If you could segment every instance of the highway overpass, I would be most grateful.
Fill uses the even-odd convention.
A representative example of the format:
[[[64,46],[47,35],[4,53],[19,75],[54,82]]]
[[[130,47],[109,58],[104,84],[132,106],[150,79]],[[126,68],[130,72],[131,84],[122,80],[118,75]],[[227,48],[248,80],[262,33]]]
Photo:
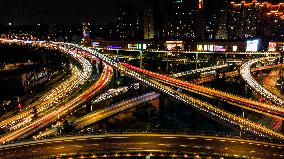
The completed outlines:
[[[178,157],[191,158],[207,157],[222,158],[220,157],[231,158],[275,158],[279,159],[284,157],[284,145],[265,142],[241,139],[233,137],[221,137],[213,136],[191,135],[166,134],[108,134],[104,135],[100,135],[80,136],[59,138],[18,143],[0,146],[0,159],[15,158],[38,158],[36,157],[45,158],[65,158],[69,157],[80,158],[95,158],[120,157],[125,156],[123,157],[156,156],[169,156],[174,158]]]

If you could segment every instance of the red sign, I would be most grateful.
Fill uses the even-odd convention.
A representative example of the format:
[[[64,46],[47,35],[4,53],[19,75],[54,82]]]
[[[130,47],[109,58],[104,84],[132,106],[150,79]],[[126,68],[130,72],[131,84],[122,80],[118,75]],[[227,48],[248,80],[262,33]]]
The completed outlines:
[[[199,0],[198,8],[201,9],[203,8],[203,0]]]

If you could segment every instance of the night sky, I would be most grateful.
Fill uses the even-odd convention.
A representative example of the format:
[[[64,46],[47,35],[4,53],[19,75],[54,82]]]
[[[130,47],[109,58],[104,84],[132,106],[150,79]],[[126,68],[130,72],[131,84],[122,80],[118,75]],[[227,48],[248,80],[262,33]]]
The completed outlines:
[[[21,25],[41,23],[69,23],[71,24],[80,23],[83,21],[92,21],[98,23],[107,23],[113,21],[117,16],[118,11],[118,7],[120,4],[131,3],[139,10],[142,10],[143,6],[143,0],[0,0],[0,23],[4,24],[8,24],[10,22],[14,25]],[[209,6],[212,8],[220,6],[219,4],[225,0],[207,0]],[[154,0],[156,1],[165,2],[165,0]],[[273,0],[274,2],[279,0]]]

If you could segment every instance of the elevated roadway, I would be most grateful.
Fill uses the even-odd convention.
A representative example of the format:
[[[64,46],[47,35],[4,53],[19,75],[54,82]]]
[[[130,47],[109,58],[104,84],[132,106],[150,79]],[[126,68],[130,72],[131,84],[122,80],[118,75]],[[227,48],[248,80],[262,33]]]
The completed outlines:
[[[175,158],[180,157],[185,158],[189,157],[193,158],[206,157],[221,158],[219,157],[232,158],[275,158],[279,159],[284,157],[284,144],[276,144],[267,142],[248,140],[231,137],[221,137],[213,136],[191,135],[166,134],[108,134],[104,135],[96,135],[84,136],[66,137],[54,139],[33,141],[0,146],[0,159],[17,158],[66,158],[70,157],[81,158],[108,158],[121,157],[158,156],[162,157],[167,156]]]
[[[29,136],[34,133],[45,127],[58,119],[64,116],[78,106],[84,103],[92,97],[99,92],[107,85],[110,80],[112,76],[112,67],[105,65],[104,70],[102,74],[96,83],[91,86],[85,91],[71,100],[66,103],[65,103],[56,109],[53,110],[48,112],[38,119],[34,121],[28,123],[23,127],[4,135],[0,137],[0,143],[3,144],[16,139],[23,137]],[[79,62],[86,62],[89,64],[86,59],[80,56],[78,56],[73,52],[65,48],[61,47],[60,48],[60,49],[73,55],[77,60],[80,59],[82,60]],[[91,66],[92,65],[87,65],[86,70],[84,66],[83,69],[83,74],[90,74]]]
[[[169,77],[178,78],[185,76],[191,75],[193,74],[205,72],[219,69],[223,69],[228,67],[232,65],[228,64],[225,64],[223,65],[218,65],[210,67],[207,67],[199,69],[192,70],[178,73],[174,74],[173,74]]]
[[[23,137],[29,136],[43,128],[49,125],[53,122],[61,118],[81,104],[85,103],[89,99],[95,94],[99,92],[107,85],[110,80],[112,76],[112,69],[111,67],[106,65],[106,66],[101,76],[98,81],[87,90],[78,96],[71,100],[65,104],[64,104],[57,109],[49,113],[24,127],[6,135],[1,137],[0,139],[0,143],[4,144],[4,143]]]
[[[150,78],[146,76],[142,73],[132,68],[131,69],[125,66],[125,64],[120,63],[109,57],[94,50],[90,49],[86,47],[73,44],[68,44],[86,51],[90,52],[91,54],[104,61],[118,70],[124,72],[128,76],[137,80],[157,90],[162,93],[179,101],[187,105],[189,105],[210,117],[211,118],[221,122],[226,123],[236,128],[240,128],[245,131],[254,134],[258,136],[265,137],[281,139],[284,139],[284,135],[274,131],[259,124],[253,122],[220,109],[211,105],[206,102],[190,97],[183,93],[179,92],[175,90],[170,87],[164,85],[160,82],[154,79]]]
[[[247,83],[250,87],[258,93],[260,94],[265,98],[270,101],[274,104],[278,106],[283,108],[284,106],[284,101],[280,98],[273,94],[263,87],[252,77],[251,72],[251,67],[256,64],[262,62],[268,63],[266,62],[268,61],[272,61],[276,59],[277,58],[266,57],[268,58],[261,58],[252,60],[242,65],[241,68],[240,73],[242,77]]]
[[[93,124],[99,121],[116,114],[123,111],[131,108],[142,103],[149,101],[151,101],[159,97],[159,94],[154,92],[150,92],[150,93],[145,94],[131,99],[122,101],[118,103],[105,108],[86,115],[79,119],[75,122],[77,130],[78,129],[80,129],[91,124]]]
[[[168,77],[168,76],[156,73],[143,69],[124,63],[122,65],[132,70],[136,71],[145,75],[161,82],[167,84],[195,93],[209,97],[225,101],[231,104],[253,111],[260,113],[277,118],[284,119],[284,109],[278,107],[274,105],[270,105],[268,104],[255,101],[225,92],[218,90],[213,89],[198,85],[197,85],[180,80]]]

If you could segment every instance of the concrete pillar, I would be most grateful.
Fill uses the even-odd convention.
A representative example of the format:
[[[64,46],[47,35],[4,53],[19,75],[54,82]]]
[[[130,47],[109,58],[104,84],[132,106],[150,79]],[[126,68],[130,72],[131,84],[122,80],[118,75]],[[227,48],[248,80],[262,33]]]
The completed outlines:
[[[87,113],[90,113],[92,110],[92,104],[90,99],[86,104],[86,109]]]
[[[35,118],[39,117],[38,116],[38,112],[36,107],[33,107],[33,113]]]
[[[227,61],[227,59],[228,55],[226,53],[224,56],[224,65]]]
[[[118,70],[114,69],[113,72],[114,70],[114,78],[116,82],[116,79],[120,77],[120,72]]]
[[[160,114],[164,114],[165,112],[165,110],[169,102],[167,98],[162,95],[160,95],[159,100],[159,105],[160,107],[159,108]]]
[[[119,59],[119,50],[116,50],[116,58]]]
[[[83,51],[83,57],[86,58],[86,53],[87,55],[86,51]]]
[[[251,91],[249,87],[250,87],[250,86],[246,84],[245,85],[245,95],[249,97],[253,95],[252,89]],[[255,94],[256,96],[258,95],[256,94]]]
[[[168,54],[169,56],[169,51],[167,51],[166,54],[167,67],[166,68],[167,73],[169,73],[169,61]]]
[[[103,69],[103,63],[101,59],[99,62],[99,72],[102,73]]]
[[[96,66],[97,74],[101,73],[99,71],[99,65],[100,61],[97,57],[96,60],[96,65],[95,63]]]
[[[196,60],[195,58],[196,62],[196,69],[198,69],[198,64],[199,54],[200,53],[196,52]]]
[[[99,127],[99,129],[104,129],[104,126],[103,121],[102,121],[98,123]]]
[[[139,52],[140,56],[139,54],[140,58],[140,68],[144,67],[143,66],[143,51],[141,49]]]

